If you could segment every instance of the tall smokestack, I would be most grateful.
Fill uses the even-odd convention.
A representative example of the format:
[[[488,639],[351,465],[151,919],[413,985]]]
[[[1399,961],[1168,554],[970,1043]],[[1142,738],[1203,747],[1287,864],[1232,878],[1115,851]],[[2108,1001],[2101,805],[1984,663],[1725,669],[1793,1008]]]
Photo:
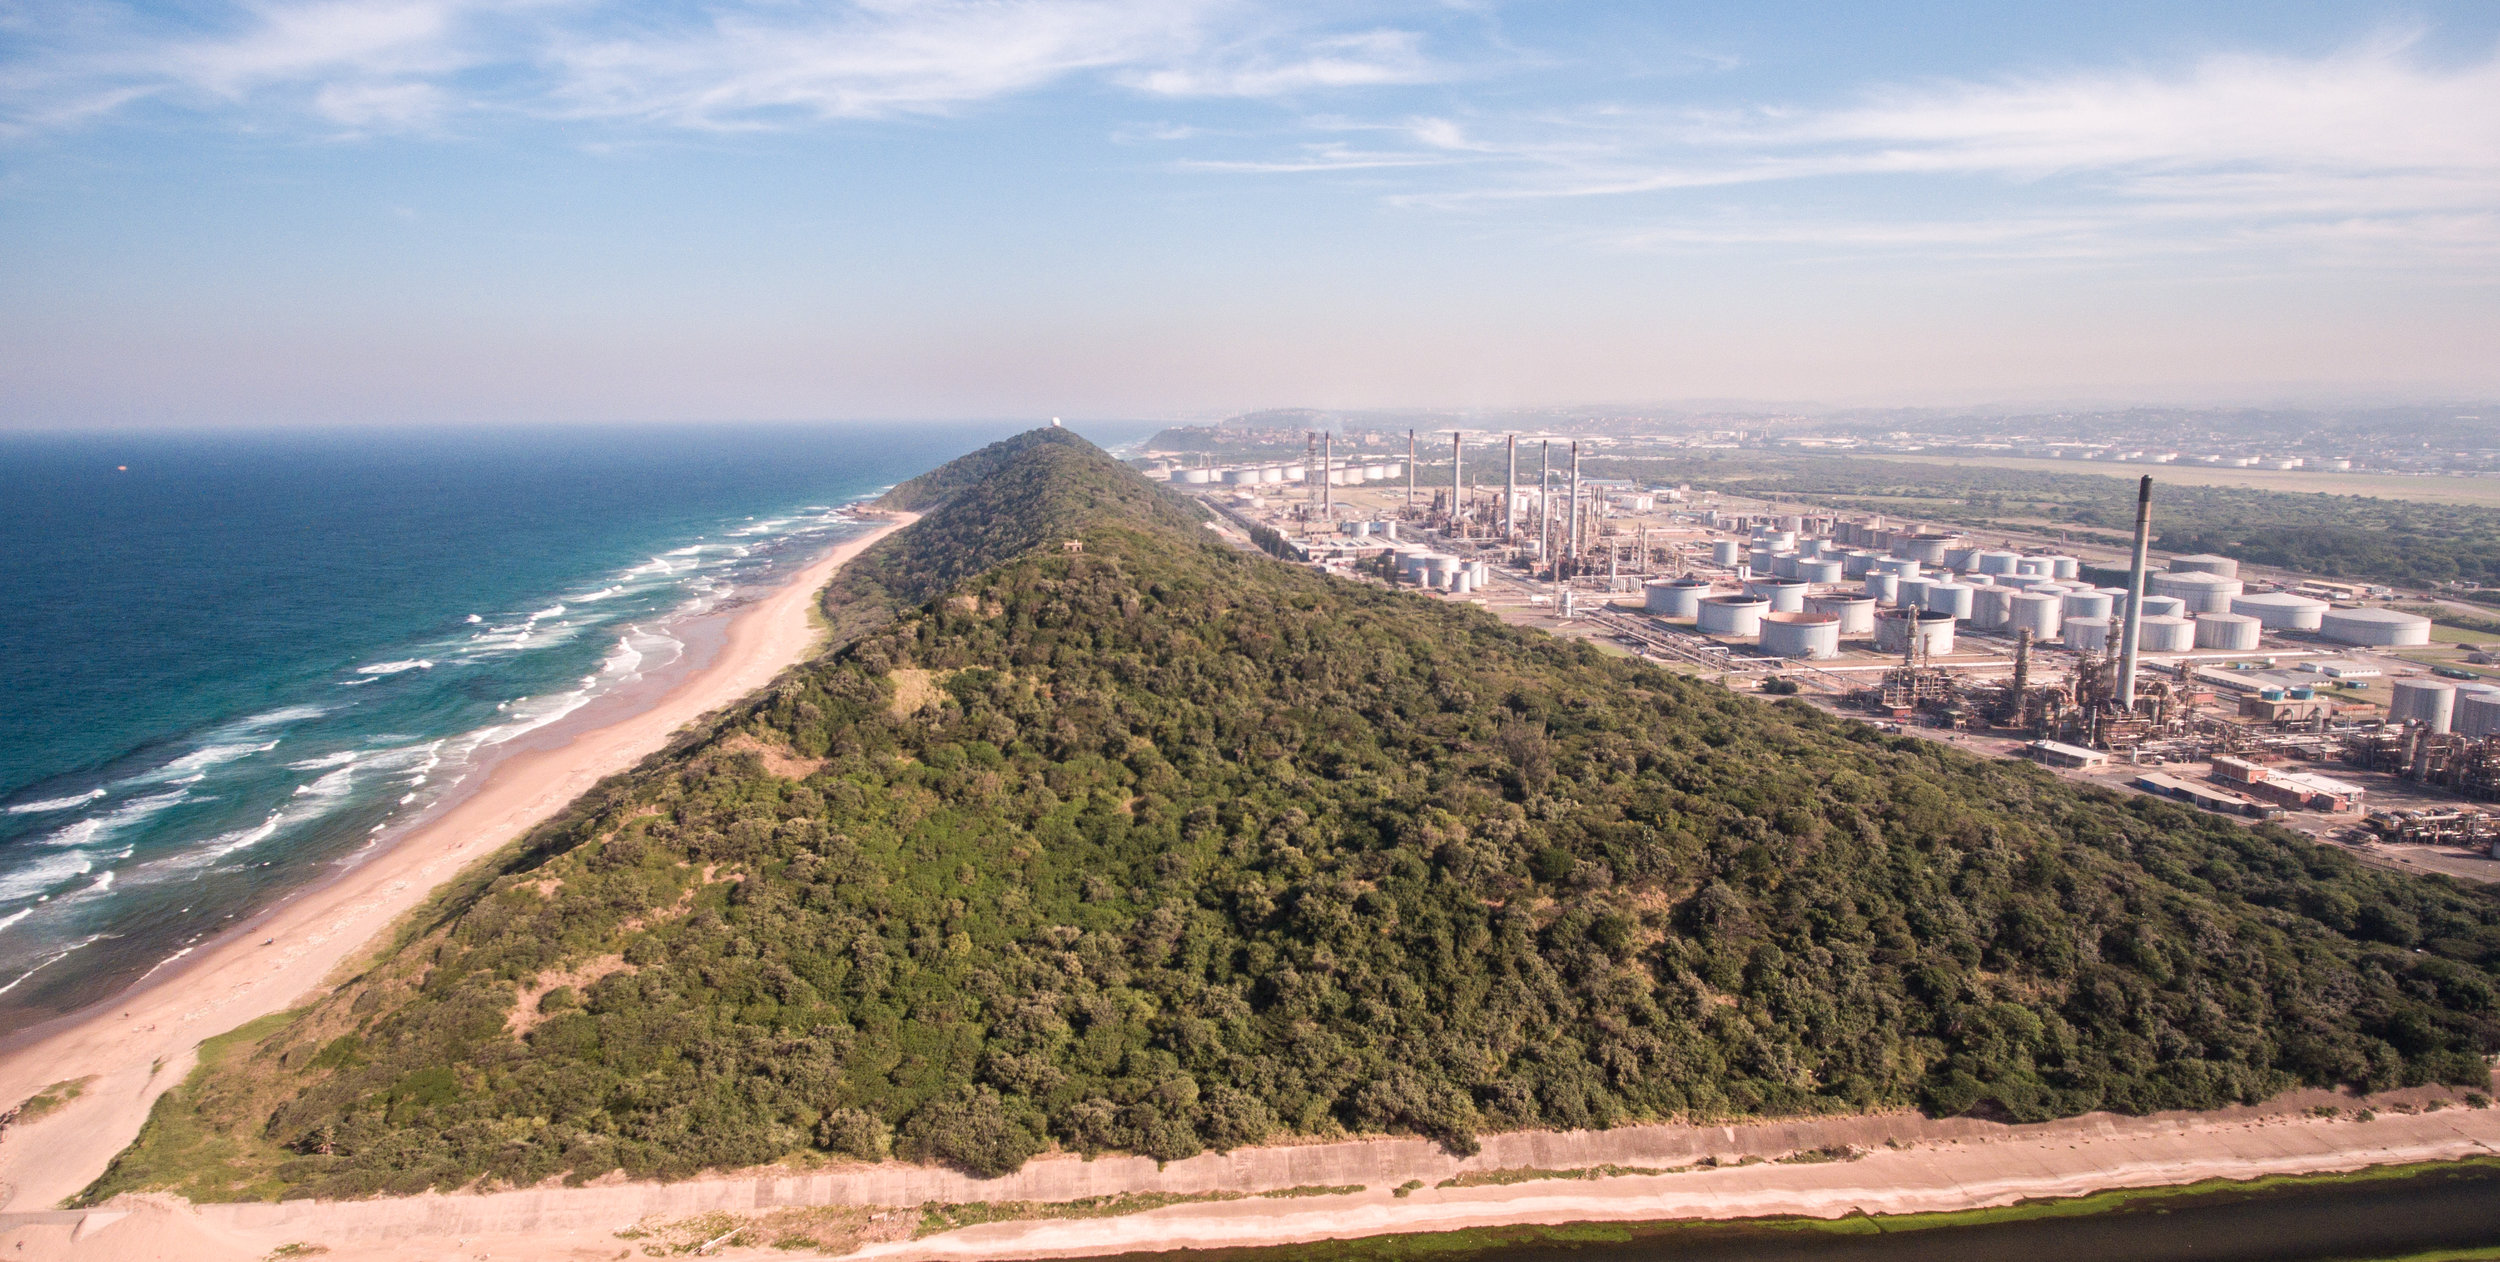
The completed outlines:
[[[1556,575],[1552,545],[1550,440],[1544,440],[1541,445],[1540,490],[1539,498],[1540,536],[1540,559],[1544,564],[1549,580]]]
[[[1323,431],[1322,440],[1322,463],[1321,480],[1322,514],[1323,520],[1333,525],[1333,492],[1331,488],[1333,463],[1332,434]]]
[[[1464,509],[1462,496],[1461,475],[1463,460],[1463,435],[1461,431],[1453,430],[1453,468],[1450,506],[1453,536],[1463,538],[1465,534]]]
[[[2128,589],[2128,607],[2122,633],[2117,703],[2123,715],[2133,715],[2142,611],[2145,594],[2150,512],[2153,479],[2146,474],[2140,481]]]
[[[1517,462],[1516,434],[1511,434],[1506,438],[1507,460],[1503,522],[1503,535],[1505,544],[1513,541],[1516,535],[1515,514]]]
[[[1413,504],[1416,492],[1416,431],[1410,427],[1409,436],[1409,459],[1406,466],[1410,477],[1405,500],[1409,506]]]
[[[1571,457],[1570,518],[1568,528],[1568,553],[1575,571],[1580,558],[1582,541],[1581,516],[1581,482],[1579,452],[1579,443],[1575,439],[1571,446]]]

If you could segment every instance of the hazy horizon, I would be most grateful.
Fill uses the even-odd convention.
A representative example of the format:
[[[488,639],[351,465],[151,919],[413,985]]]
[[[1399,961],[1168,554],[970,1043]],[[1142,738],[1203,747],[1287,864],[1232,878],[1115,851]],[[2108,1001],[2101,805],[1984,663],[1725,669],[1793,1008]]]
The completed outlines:
[[[1261,5],[1214,0],[873,0],[869,3],[489,6],[470,0],[275,0],[183,6],[32,0],[0,23],[0,428],[1061,417],[1200,421],[1266,408],[1471,410],[1659,406],[2062,408],[2367,405],[2500,399],[2500,8],[2459,3],[2118,4],[2050,14],[1999,4],[1718,6],[1668,14],[1638,3]]]

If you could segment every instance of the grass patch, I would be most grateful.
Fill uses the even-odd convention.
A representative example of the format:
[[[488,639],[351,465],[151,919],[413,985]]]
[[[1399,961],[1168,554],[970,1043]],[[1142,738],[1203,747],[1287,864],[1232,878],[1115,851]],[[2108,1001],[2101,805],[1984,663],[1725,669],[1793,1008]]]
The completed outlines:
[[[1367,1190],[1365,1185],[1302,1185],[1255,1194],[1261,1199],[1283,1199],[1356,1194]]]
[[[1436,1184],[1438,1189],[1502,1186],[1545,1180],[1592,1180],[1618,1177],[1649,1176],[1683,1172],[1695,1167],[1655,1168],[1606,1164],[1582,1168],[1555,1169],[1518,1167],[1464,1173]]]
[[[1050,1202],[1028,1201],[953,1203],[927,1203],[919,1207],[920,1221],[912,1236],[917,1238],[985,1223],[1045,1219],[1086,1219],[1122,1216],[1187,1203],[1230,1201],[1247,1198],[1247,1193],[1221,1191],[1198,1193],[1127,1193]],[[1328,1189],[1307,1195],[1325,1194],[1337,1189]]]
[[[1816,1148],[1794,1152],[1775,1159],[1779,1164],[1816,1164],[1859,1160],[1865,1156],[1864,1152],[1853,1147],[1842,1145]]]
[[[97,1080],[96,1074],[53,1083],[26,1099],[14,1110],[11,1124],[31,1123],[54,1112],[83,1095],[88,1086]]]
[[[218,1075],[217,1071],[296,1019],[300,1010],[267,1015],[200,1044],[197,1065],[184,1081],[160,1097],[136,1140],[116,1157],[102,1176],[69,1201],[73,1207],[94,1206],[123,1191],[146,1189],[173,1191],[195,1202],[278,1199],[285,1187],[270,1172],[292,1154],[265,1139],[256,1128],[234,1125],[234,1118],[252,1107],[261,1079],[249,1073]]]
[[[835,1255],[851,1253],[865,1244],[907,1238],[913,1212],[907,1209],[878,1210],[854,1206],[791,1207],[752,1215],[720,1211],[675,1220],[646,1219],[614,1234],[617,1239],[628,1241],[645,1257],[687,1256],[701,1249],[765,1248]]]

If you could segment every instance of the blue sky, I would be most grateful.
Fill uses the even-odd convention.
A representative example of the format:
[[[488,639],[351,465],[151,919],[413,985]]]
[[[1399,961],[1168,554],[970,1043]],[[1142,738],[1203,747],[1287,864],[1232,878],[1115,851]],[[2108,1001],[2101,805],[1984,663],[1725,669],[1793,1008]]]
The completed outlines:
[[[2500,394],[2500,5],[1349,3],[1292,7],[1209,0],[905,0],[614,5],[590,0],[210,0],[168,5],[0,0],[0,425],[1209,414],[1266,406],[1483,406],[1735,398],[1860,403],[2341,399]]]

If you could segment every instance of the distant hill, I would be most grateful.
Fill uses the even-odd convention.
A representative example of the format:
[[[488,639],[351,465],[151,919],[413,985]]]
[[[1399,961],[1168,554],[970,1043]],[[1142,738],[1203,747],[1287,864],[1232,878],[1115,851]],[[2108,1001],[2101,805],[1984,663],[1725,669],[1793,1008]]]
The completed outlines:
[[[842,578],[845,599],[884,602],[882,617],[692,742],[601,789],[440,896],[373,968],[303,1012],[215,1048],[90,1195],[165,1186],[199,1197],[352,1196],[608,1173],[666,1177],[792,1158],[902,1156],[997,1173],[1051,1147],[1175,1158],[1282,1136],[1409,1132],[1466,1150],[1483,1131],[1916,1107],[2019,1119],[2249,1102],[2298,1084],[2484,1083],[2500,1037],[2500,903],[2486,892],[2368,869],[2301,836],[2108,793],[1786,704],[1766,704],[1429,599],[1340,581],[1218,546],[1187,508],[1063,430],[991,447],[896,489],[892,503],[926,513]]]

